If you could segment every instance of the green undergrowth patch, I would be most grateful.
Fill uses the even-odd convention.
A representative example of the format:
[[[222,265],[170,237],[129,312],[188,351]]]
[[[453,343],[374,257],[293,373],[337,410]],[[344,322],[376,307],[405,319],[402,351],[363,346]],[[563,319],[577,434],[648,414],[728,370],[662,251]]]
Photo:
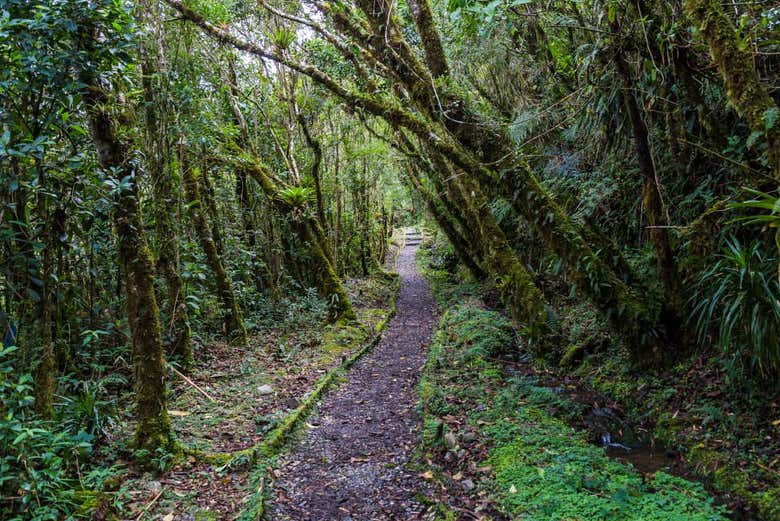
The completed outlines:
[[[534,377],[506,377],[497,358],[514,346],[513,330],[508,320],[498,313],[466,305],[453,308],[444,315],[435,336],[420,388],[421,406],[425,420],[424,447],[431,454],[450,451],[456,454],[464,447],[484,458],[469,465],[466,457],[460,464],[460,471],[448,484],[456,487],[477,466],[490,472],[472,476],[475,486],[468,492],[473,496],[486,495],[498,511],[514,519],[541,520],[654,520],[713,521],[726,519],[724,509],[715,505],[701,485],[661,472],[644,477],[631,466],[608,458],[602,448],[589,444],[586,435],[571,428],[565,419],[567,409],[577,407],[554,389],[542,386]]]
[[[625,360],[615,353],[598,353],[587,357],[574,369],[573,374],[598,392],[623,404],[628,416],[638,424],[645,424],[659,444],[684,451],[687,462],[719,493],[732,498],[739,498],[764,521],[780,521],[780,475],[774,468],[777,464],[777,444],[780,422],[775,402],[763,396],[753,396],[750,391],[729,386],[724,381],[724,375],[716,360],[699,357],[684,360],[661,374],[638,374],[626,369]]]
[[[427,235],[417,252],[416,258],[419,271],[428,280],[431,291],[438,304],[444,309],[456,303],[471,302],[478,302],[484,289],[480,284],[468,281],[470,277],[465,271],[453,273],[454,267],[453,263],[454,253],[446,250],[452,247],[438,242],[438,234]]]
[[[707,486],[737,509],[745,509],[748,517],[769,521],[780,521],[780,480],[778,452],[780,445],[780,405],[776,389],[770,386],[748,387],[730,377],[727,365],[716,349],[693,352],[673,365],[658,372],[633,370],[628,350],[612,332],[605,317],[587,300],[564,288],[552,294],[551,302],[560,323],[560,345],[554,346],[545,360],[535,359],[531,362],[537,370],[559,379],[564,376],[588,394],[600,395],[605,402],[617,402],[635,432],[644,432],[656,444],[681,453],[690,470],[706,482]],[[481,305],[481,295],[491,289],[474,285],[447,261],[449,245],[440,239],[430,241],[418,253],[418,261],[436,296],[445,308],[462,302]],[[560,417],[577,417],[574,408],[559,409],[554,414]]]

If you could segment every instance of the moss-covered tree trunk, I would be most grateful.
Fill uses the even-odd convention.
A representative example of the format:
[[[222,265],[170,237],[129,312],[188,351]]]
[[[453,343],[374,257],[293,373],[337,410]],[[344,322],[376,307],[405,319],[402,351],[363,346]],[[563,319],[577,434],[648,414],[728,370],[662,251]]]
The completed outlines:
[[[753,54],[751,50],[736,33],[734,26],[724,10],[719,0],[685,0],[685,11],[694,23],[698,26],[698,30],[709,46],[712,57],[724,82],[728,98],[753,131],[766,136],[768,147],[769,166],[776,182],[780,182],[780,112],[777,105],[763,85],[755,66]]]
[[[52,226],[47,222],[43,235],[44,248],[42,255],[42,283],[40,295],[40,348],[38,352],[38,365],[35,370],[34,387],[36,413],[43,419],[52,419],[54,395],[56,389],[56,373],[57,369],[52,322],[53,303],[54,297],[52,289],[52,254],[53,246],[50,231]],[[42,205],[43,215],[47,214],[45,201]],[[44,193],[38,197],[43,200],[47,197]]]
[[[252,193],[249,188],[249,174],[242,168],[237,168],[235,172],[236,179],[235,192],[239,207],[239,215],[242,225],[242,236],[252,256],[251,262],[255,288],[259,293],[270,287],[274,287],[274,278],[269,267],[259,260],[259,253],[256,248],[257,244],[257,218],[255,204]],[[234,122],[239,130],[239,134],[236,141],[238,146],[241,150],[251,150],[251,144],[248,127],[238,102],[239,91],[238,84],[238,78],[235,67],[235,58],[232,53],[228,55],[228,67],[226,73],[229,80],[229,93],[228,100],[230,104]]]
[[[423,47],[426,63],[433,77],[436,78],[449,74],[449,69],[439,34],[435,27],[432,11],[428,0],[410,0],[408,3]]]
[[[304,206],[296,206],[287,201],[280,195],[280,191],[267,168],[256,162],[247,169],[260,187],[272,206],[283,215],[287,215],[290,219],[298,239],[309,250],[310,264],[315,282],[322,296],[329,300],[331,311],[330,315],[333,320],[343,318],[352,321],[356,316],[350,300],[330,260],[333,256],[328,253],[328,244],[327,239],[318,221],[315,217],[308,215],[308,207]]]
[[[223,223],[220,210],[217,204],[215,187],[211,177],[211,167],[205,159],[202,163],[203,167],[197,177],[201,206],[210,228],[213,241],[220,259],[224,258],[225,254],[225,250],[223,234]]]
[[[217,291],[217,295],[222,307],[223,328],[227,339],[231,344],[241,346],[248,345],[248,335],[231,280],[225,268],[217,245],[213,237],[211,225],[207,217],[202,198],[199,179],[200,175],[199,170],[191,168],[185,156],[183,138],[179,141],[179,159],[191,218],[199,243],[205,254],[207,262],[213,274]]]
[[[317,216],[320,222],[320,226],[326,231],[328,224],[325,214],[321,183],[321,175],[320,173],[322,161],[322,147],[319,141],[311,132],[305,116],[301,113],[298,113],[297,118],[302,130],[308,146],[312,151],[314,157],[311,168],[311,173],[314,184],[315,195]]]
[[[672,337],[678,337],[681,321],[682,297],[680,293],[680,284],[678,270],[670,242],[668,223],[662,201],[659,184],[649,144],[647,127],[643,119],[638,102],[634,94],[635,87],[628,64],[622,54],[622,50],[618,50],[614,60],[621,83],[624,104],[632,130],[639,169],[643,180],[643,191],[642,198],[644,211],[648,225],[648,235],[655,252],[659,276],[664,284],[665,298],[663,318],[666,322],[667,329]],[[619,34],[619,27],[616,21],[611,24],[614,33]]]
[[[142,85],[144,91],[147,157],[147,163],[152,183],[155,210],[156,267],[163,276],[167,289],[167,301],[170,329],[170,342],[169,351],[180,363],[185,371],[189,370],[194,363],[194,359],[190,326],[187,312],[185,286],[180,274],[179,247],[177,225],[179,204],[174,191],[173,177],[170,162],[166,157],[170,155],[170,144],[160,112],[162,103],[158,98],[159,93],[154,90],[161,85],[153,80],[157,68],[151,52],[143,43],[140,47],[141,61]],[[157,49],[158,63],[162,61],[161,50]]]
[[[460,191],[465,203],[464,212],[471,222],[477,242],[471,246],[478,251],[482,269],[491,276],[499,292],[501,300],[518,323],[525,325],[530,335],[540,341],[540,347],[544,348],[554,333],[551,329],[546,300],[536,284],[533,276],[522,263],[495,220],[488,203],[479,185],[467,176],[450,176],[446,182],[455,184],[455,189]]]
[[[302,216],[300,220],[293,223],[298,236],[309,251],[312,261],[311,265],[312,275],[319,291],[329,301],[330,315],[331,320],[345,319],[350,320],[355,320],[356,316],[348,296],[330,261],[327,252],[327,239],[317,219],[310,216]]]
[[[158,448],[169,449],[173,448],[173,435],[167,411],[165,393],[165,366],[160,325],[154,287],[154,267],[153,258],[143,233],[144,227],[141,216],[136,179],[136,175],[127,145],[120,140],[116,123],[107,111],[108,97],[93,76],[84,73],[82,81],[87,85],[85,99],[92,134],[101,168],[113,177],[118,187],[113,219],[118,239],[119,261],[124,281],[127,314],[132,336],[135,391],[135,412],[137,420],[134,443],[137,448],[153,451]],[[126,185],[128,179],[131,186]]]

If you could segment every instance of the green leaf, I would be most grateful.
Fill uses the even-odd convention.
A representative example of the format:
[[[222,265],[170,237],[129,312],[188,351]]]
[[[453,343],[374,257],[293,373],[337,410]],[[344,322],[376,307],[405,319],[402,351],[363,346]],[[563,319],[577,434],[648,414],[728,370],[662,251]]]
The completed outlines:
[[[780,117],[780,110],[776,107],[772,107],[763,112],[763,118],[766,130],[769,130],[773,128]]]
[[[763,136],[763,132],[753,131],[749,136],[745,143],[747,148],[752,148],[754,145],[759,139],[759,138]]]

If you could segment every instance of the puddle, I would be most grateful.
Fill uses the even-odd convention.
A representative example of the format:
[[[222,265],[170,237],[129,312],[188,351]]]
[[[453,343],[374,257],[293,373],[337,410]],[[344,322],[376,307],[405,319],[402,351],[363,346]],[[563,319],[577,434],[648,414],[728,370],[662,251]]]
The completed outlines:
[[[677,451],[667,449],[652,440],[644,428],[632,424],[630,419],[625,417],[618,406],[602,406],[606,399],[597,393],[577,385],[561,385],[561,379],[549,373],[543,374],[534,371],[528,363],[530,356],[526,359],[505,361],[504,373],[508,377],[532,377],[536,379],[536,385],[552,389],[574,404],[574,413],[568,408],[569,414],[562,415],[575,430],[589,432],[592,444],[603,447],[607,456],[621,462],[631,464],[641,475],[650,475],[660,471],[682,478],[702,482],[718,503],[726,505],[730,511],[727,517],[735,521],[762,521],[748,509],[742,500],[720,494],[699,477]],[[610,433],[608,441],[614,446],[605,446],[604,437],[606,433]],[[550,412],[555,416],[561,416],[559,412]]]
[[[672,452],[656,447],[646,446],[630,446],[631,451],[617,447],[609,447],[605,448],[607,456],[625,463],[629,463],[642,474],[652,474],[660,470],[668,472],[672,474],[681,475],[685,474],[678,456]]]

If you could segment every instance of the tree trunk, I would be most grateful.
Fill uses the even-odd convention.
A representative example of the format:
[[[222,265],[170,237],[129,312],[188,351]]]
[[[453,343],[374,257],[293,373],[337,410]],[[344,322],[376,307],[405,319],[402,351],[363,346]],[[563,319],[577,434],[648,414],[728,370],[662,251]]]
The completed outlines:
[[[322,161],[322,148],[320,142],[310,132],[309,127],[303,114],[299,113],[298,118],[299,123],[303,131],[305,139],[308,145],[312,150],[314,157],[311,169],[311,174],[314,182],[317,216],[320,222],[321,227],[325,230],[328,224],[325,215],[321,184],[320,168]]]
[[[445,55],[438,32],[435,27],[433,16],[428,0],[410,0],[408,3],[413,16],[418,33],[420,37],[425,55],[426,63],[431,73],[434,78],[449,75],[449,69]]]
[[[137,419],[134,444],[138,448],[154,452],[157,448],[173,449],[173,436],[165,400],[165,366],[158,310],[154,289],[154,266],[152,256],[143,233],[144,226],[141,217],[135,170],[126,144],[120,141],[116,126],[106,109],[109,99],[94,77],[86,75],[82,81],[87,85],[85,100],[88,111],[92,136],[96,146],[99,164],[106,173],[113,173],[118,189],[114,218],[119,248],[119,260],[124,278],[127,314],[132,336],[136,415]],[[129,179],[131,184],[128,188],[122,185],[124,179]]]
[[[665,315],[668,330],[672,337],[677,337],[681,326],[681,317],[682,300],[677,268],[670,242],[668,224],[661,199],[660,190],[648,140],[648,131],[641,114],[639,106],[633,91],[634,86],[628,64],[618,50],[614,60],[621,82],[625,107],[631,124],[638,164],[643,180],[643,205],[648,224],[650,241],[655,251],[659,275],[665,287],[665,307],[668,311]],[[613,32],[619,35],[619,27],[613,22]]]
[[[685,0],[685,11],[697,25],[701,34],[708,44],[714,61],[725,84],[727,96],[738,112],[747,122],[752,130],[766,136],[768,147],[769,168],[775,180],[780,182],[780,113],[777,105],[761,82],[760,78],[755,66],[752,51],[741,42],[731,21],[723,10],[719,0]],[[772,117],[775,124],[769,124]]]
[[[306,207],[293,207],[279,195],[279,190],[266,167],[256,163],[247,169],[266,195],[270,204],[281,213],[288,215],[298,238],[302,244],[309,249],[314,280],[323,297],[329,300],[331,311],[330,315],[333,320],[343,318],[352,321],[356,316],[350,300],[337,275],[330,260],[332,256],[328,253],[328,242],[317,219],[307,215],[308,211]]]
[[[51,286],[52,280],[52,249],[51,224],[47,218],[44,225],[43,238],[42,280],[40,310],[40,349],[38,353],[38,365],[35,372],[35,411],[43,419],[51,419],[53,412],[53,401],[56,388],[56,374],[57,368],[52,327],[53,295]],[[44,202],[42,215],[47,216]],[[46,195],[40,194],[39,199],[45,199]]]
[[[174,192],[172,175],[167,170],[167,162],[165,158],[170,152],[169,142],[159,110],[161,105],[156,95],[153,75],[156,68],[149,50],[142,43],[140,47],[141,61],[142,87],[144,91],[147,153],[147,163],[152,183],[155,208],[155,234],[157,250],[156,263],[157,269],[164,277],[167,289],[167,301],[170,330],[170,342],[169,351],[173,357],[177,358],[185,372],[192,368],[194,362],[190,325],[187,312],[185,286],[180,274],[179,243],[176,223],[178,219],[178,202]],[[161,50],[157,49],[159,63]]]
[[[211,226],[203,205],[199,180],[200,174],[197,170],[190,167],[186,159],[183,138],[179,142],[179,150],[180,164],[192,220],[200,244],[205,253],[208,264],[214,276],[218,297],[222,305],[223,329],[228,340],[232,345],[243,346],[249,345],[248,335],[235,294],[232,282],[222,262],[220,252],[214,239]]]

